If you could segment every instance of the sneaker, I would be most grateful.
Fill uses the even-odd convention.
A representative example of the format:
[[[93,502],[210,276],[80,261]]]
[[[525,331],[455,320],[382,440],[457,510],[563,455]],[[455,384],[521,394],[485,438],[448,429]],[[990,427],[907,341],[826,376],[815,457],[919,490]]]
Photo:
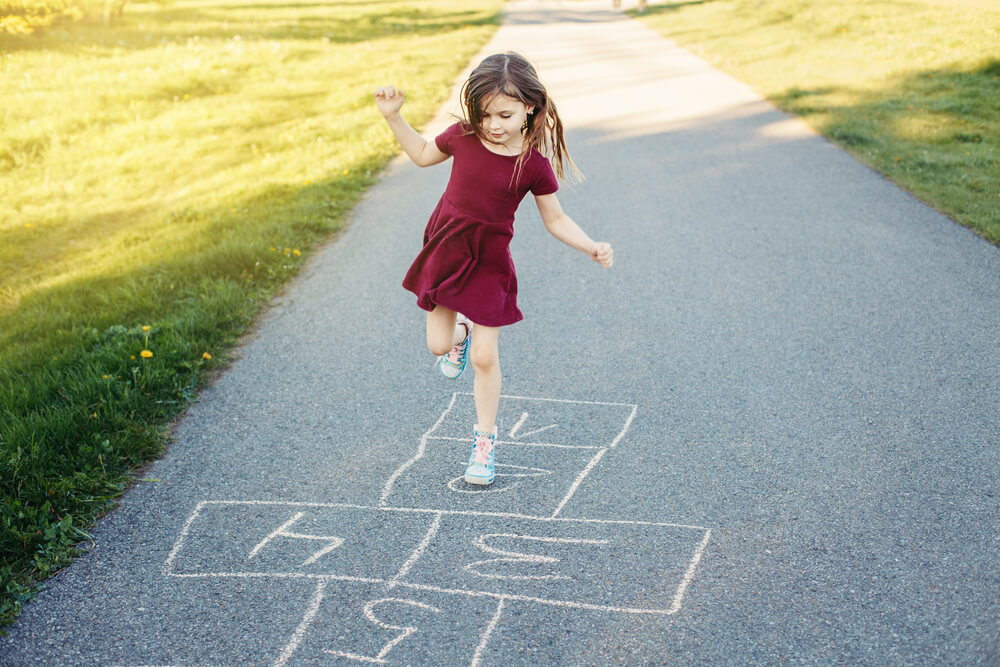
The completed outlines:
[[[457,323],[463,324],[466,328],[467,334],[464,341],[454,346],[448,354],[440,358],[439,366],[442,373],[447,379],[458,379],[463,372],[467,364],[471,345],[471,335],[473,326],[472,322],[463,316],[459,315]]]
[[[495,474],[494,457],[496,430],[489,432],[484,432],[475,427],[475,436],[464,478],[467,483],[478,485],[487,485],[493,483]]]

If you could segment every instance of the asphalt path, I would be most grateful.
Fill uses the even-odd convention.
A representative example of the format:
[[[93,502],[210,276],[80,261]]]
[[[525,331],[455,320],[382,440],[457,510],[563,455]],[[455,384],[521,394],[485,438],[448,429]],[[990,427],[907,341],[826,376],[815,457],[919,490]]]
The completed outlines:
[[[424,314],[399,284],[448,175],[448,166],[421,170],[399,159],[356,209],[347,232],[323,249],[267,315],[237,361],[182,419],[170,449],[95,529],[96,548],[51,579],[0,643],[3,665],[468,664],[1000,664],[1000,552],[998,490],[1000,427],[1000,251],[908,195],[730,78],[602,3],[515,4],[485,53],[514,49],[534,61],[566,120],[570,150],[588,181],[560,191],[561,204],[593,237],[614,243],[617,263],[609,272],[547,236],[529,197],[519,214],[513,247],[525,320],[501,332],[503,379],[497,483],[482,491],[460,481],[474,413],[470,378],[443,380],[424,346]]]

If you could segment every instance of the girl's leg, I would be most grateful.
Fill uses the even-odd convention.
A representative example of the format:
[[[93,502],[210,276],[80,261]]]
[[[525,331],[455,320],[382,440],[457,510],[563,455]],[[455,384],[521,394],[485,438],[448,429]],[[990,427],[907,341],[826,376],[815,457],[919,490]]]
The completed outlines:
[[[442,356],[448,354],[454,346],[464,341],[467,333],[465,326],[456,324],[457,312],[439,305],[427,314],[427,327],[426,332],[428,349],[437,356]]]
[[[475,372],[474,387],[474,396],[479,430],[485,432],[494,431],[501,389],[501,372],[499,363],[498,346],[499,327],[489,327],[477,325],[475,329],[475,335],[472,340],[471,361]]]

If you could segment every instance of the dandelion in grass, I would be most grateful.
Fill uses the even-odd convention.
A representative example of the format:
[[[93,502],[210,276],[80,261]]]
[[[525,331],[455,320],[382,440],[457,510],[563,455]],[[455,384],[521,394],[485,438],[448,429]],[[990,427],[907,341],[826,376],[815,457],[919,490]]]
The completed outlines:
[[[206,360],[210,360],[212,359],[212,355],[210,353],[206,352],[204,352],[202,356],[202,358]]]
[[[293,249],[292,254],[296,256],[300,256],[301,254],[300,250],[298,249]]]
[[[144,359],[148,359],[153,358],[154,354],[150,351],[151,350],[145,349],[140,352],[140,356]]]

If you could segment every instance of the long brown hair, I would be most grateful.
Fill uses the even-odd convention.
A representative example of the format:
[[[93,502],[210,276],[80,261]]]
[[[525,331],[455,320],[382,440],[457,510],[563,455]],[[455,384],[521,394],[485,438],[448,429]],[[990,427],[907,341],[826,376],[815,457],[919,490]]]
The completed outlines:
[[[515,174],[519,172],[522,162],[533,147],[552,161],[557,177],[565,181],[566,167],[575,177],[580,178],[580,173],[570,157],[564,141],[563,125],[555,106],[532,65],[522,56],[514,52],[488,56],[473,70],[461,91],[461,99],[466,120],[477,137],[488,143],[494,143],[482,126],[483,110],[496,95],[501,94],[520,101],[535,110],[527,118],[521,152],[516,163]]]

